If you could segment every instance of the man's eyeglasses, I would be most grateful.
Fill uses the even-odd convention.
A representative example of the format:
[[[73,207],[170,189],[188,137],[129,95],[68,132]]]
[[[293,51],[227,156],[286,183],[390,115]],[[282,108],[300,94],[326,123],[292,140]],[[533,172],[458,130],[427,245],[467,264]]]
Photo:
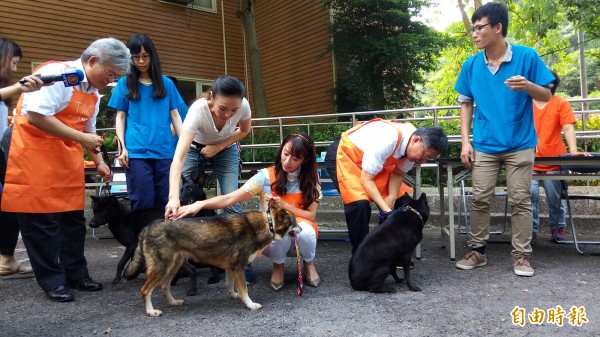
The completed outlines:
[[[114,72],[110,71],[104,66],[103,67],[104,69],[107,77],[109,81],[113,82],[119,78],[120,76],[121,75]]]
[[[489,23],[482,25],[474,26],[470,29],[470,33],[472,34],[476,33],[480,33],[483,28],[487,26],[492,24],[493,23]]]
[[[133,61],[138,62],[141,60],[145,62],[149,60],[150,59],[150,55],[146,54],[142,55],[133,55],[132,58]]]
[[[428,161],[433,161],[439,157],[440,156],[439,154],[433,157],[430,156],[426,153],[427,149],[426,147],[425,149],[425,145],[422,141],[421,143],[423,148],[423,154],[421,158],[423,158],[427,160]]]

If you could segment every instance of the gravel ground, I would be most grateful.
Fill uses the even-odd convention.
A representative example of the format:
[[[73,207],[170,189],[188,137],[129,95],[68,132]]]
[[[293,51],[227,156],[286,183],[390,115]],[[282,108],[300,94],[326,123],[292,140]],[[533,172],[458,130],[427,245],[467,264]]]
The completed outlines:
[[[286,282],[283,291],[275,292],[269,288],[270,268],[268,259],[262,257],[253,263],[257,282],[249,288],[250,297],[264,307],[252,312],[238,300],[231,300],[226,297],[223,279],[219,284],[207,285],[208,269],[199,271],[199,296],[185,297],[189,279],[182,279],[173,291],[176,298],[184,298],[187,302],[181,307],[169,307],[159,291],[154,293],[153,302],[156,308],[163,310],[163,317],[147,318],[139,292],[144,277],[114,286],[110,284],[123,249],[114,239],[95,239],[88,233],[86,253],[92,278],[104,283],[105,288],[102,292],[89,293],[74,291],[76,301],[69,303],[49,302],[32,277],[0,277],[0,336],[249,336],[253,335],[280,336],[600,336],[600,285],[598,256],[580,256],[571,245],[550,244],[548,235],[543,235],[535,249],[533,263],[536,273],[535,277],[525,278],[514,275],[510,260],[510,244],[506,243],[507,237],[493,238],[502,243],[490,244],[488,250],[488,266],[471,271],[463,271],[456,269],[440,239],[439,229],[427,227],[424,232],[422,258],[417,260],[412,274],[414,282],[422,288],[422,292],[411,292],[401,284],[396,294],[374,294],[352,291],[346,274],[350,253],[350,243],[344,240],[322,240],[318,243],[316,264],[323,283],[317,288],[306,287],[303,297],[297,297],[295,289],[295,260],[289,259],[286,265]],[[566,311],[562,327],[546,320],[538,326],[525,319],[524,326],[514,325],[511,313],[515,307],[522,308],[528,315],[536,309],[549,313],[559,306]],[[566,318],[572,307],[581,308],[587,320],[579,326]],[[458,255],[465,253],[465,235],[458,237]],[[20,242],[17,258],[27,258]],[[97,232],[98,237],[110,234],[105,227]]]

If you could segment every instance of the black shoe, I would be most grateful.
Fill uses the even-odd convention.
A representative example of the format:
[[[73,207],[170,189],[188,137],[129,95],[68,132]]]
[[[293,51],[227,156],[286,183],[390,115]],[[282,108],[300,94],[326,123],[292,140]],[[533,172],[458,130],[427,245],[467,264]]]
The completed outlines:
[[[73,289],[76,289],[82,291],[98,291],[103,289],[103,285],[100,283],[93,280],[88,276],[76,281],[72,281],[69,286]]]
[[[69,302],[74,300],[74,297],[71,292],[70,289],[64,286],[60,286],[50,291],[46,292],[47,297],[52,301],[57,302]]]

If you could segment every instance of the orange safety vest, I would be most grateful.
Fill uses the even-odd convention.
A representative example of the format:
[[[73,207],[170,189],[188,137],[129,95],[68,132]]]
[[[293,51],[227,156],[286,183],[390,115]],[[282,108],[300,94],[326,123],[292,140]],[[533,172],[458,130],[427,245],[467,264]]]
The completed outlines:
[[[5,187],[2,198],[2,210],[11,212],[34,213],[54,213],[84,209],[85,195],[85,185],[82,146],[76,142],[51,135],[28,123],[28,117],[21,115],[21,107],[23,96],[22,94],[16,108],[5,182]],[[97,93],[84,93],[73,86],[74,93],[67,107],[57,113],[53,116],[70,128],[80,131],[84,131],[85,123],[93,116],[98,98]]]
[[[271,190],[272,195],[276,197],[280,197],[283,201],[296,207],[304,210],[305,208],[302,207],[302,193],[290,193],[283,195],[278,195],[274,189]],[[314,222],[300,217],[296,217],[297,222],[305,222],[311,225],[315,230],[316,234],[318,238],[318,225]],[[270,183],[272,184],[276,181],[275,168],[276,167],[272,166],[267,169],[268,171]]]
[[[399,128],[391,122],[377,118],[356,126],[342,134],[338,148],[336,157],[337,165],[337,175],[341,196],[345,205],[359,200],[367,200],[372,201],[362,185],[360,179],[362,168],[362,160],[364,153],[350,141],[348,135],[354,132],[364,126],[372,122],[381,121],[395,126],[398,132],[398,139],[393,152],[400,146],[402,138],[402,134]],[[375,183],[380,194],[385,198],[388,196],[388,186],[389,178],[396,165],[402,160],[407,159],[397,159],[391,156],[385,160],[382,171],[375,175]],[[412,193],[412,188],[403,183],[398,192],[398,198],[406,193]]]

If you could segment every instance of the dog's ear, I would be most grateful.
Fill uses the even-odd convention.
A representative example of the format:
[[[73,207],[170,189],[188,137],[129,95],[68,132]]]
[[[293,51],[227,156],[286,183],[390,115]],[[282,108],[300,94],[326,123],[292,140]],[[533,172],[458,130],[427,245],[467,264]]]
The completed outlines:
[[[89,196],[91,197],[93,203],[95,203],[99,201],[101,199],[98,197],[93,195]]]
[[[295,216],[290,212],[287,211],[283,209],[277,209],[276,215],[275,215],[278,228],[283,228],[298,227]]]
[[[271,208],[277,208],[276,204],[274,199],[270,198],[272,199],[269,199],[268,203],[268,207]]]
[[[395,203],[394,204],[394,209],[399,209],[404,207],[408,205],[412,200],[412,199],[408,193],[406,193],[401,197],[396,199]]]
[[[276,214],[277,222],[282,223],[287,223],[289,220],[289,215],[285,210],[276,208]]]

